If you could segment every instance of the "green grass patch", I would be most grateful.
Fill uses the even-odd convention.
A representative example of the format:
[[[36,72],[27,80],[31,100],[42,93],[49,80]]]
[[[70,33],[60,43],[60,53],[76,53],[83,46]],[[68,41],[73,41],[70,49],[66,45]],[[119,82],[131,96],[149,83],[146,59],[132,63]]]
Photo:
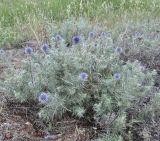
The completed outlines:
[[[97,21],[107,21],[107,25],[112,26],[117,25],[117,23],[126,20],[132,20],[134,21],[150,18],[160,17],[160,1],[158,0],[100,0],[44,0],[11,0],[13,1],[7,0],[1,0],[0,5],[0,45],[1,47],[9,43],[11,44],[20,40],[22,40],[27,37],[28,38],[32,37],[33,33],[30,29],[30,26],[38,26],[42,22],[52,23],[54,21],[61,21],[72,16],[77,17],[86,17],[92,20]],[[27,26],[26,31],[22,30],[22,27],[26,27]]]

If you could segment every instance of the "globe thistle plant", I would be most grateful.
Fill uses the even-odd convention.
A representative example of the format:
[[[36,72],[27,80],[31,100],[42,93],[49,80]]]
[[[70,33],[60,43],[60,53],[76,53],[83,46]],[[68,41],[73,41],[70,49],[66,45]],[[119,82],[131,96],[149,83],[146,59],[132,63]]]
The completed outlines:
[[[74,45],[80,43],[80,39],[81,40],[80,36],[75,36],[72,38],[72,42]]]
[[[75,22],[69,22],[66,24],[62,24],[61,30],[53,34],[61,33],[65,40],[65,44],[59,44],[59,48],[55,48],[55,44],[51,44],[50,53],[47,55],[42,55],[41,53],[35,52],[34,57],[25,60],[20,70],[22,73],[21,77],[17,71],[12,70],[13,76],[9,75],[3,84],[7,84],[5,89],[8,93],[12,94],[24,101],[36,97],[40,103],[45,104],[41,111],[43,118],[49,119],[49,117],[53,117],[62,116],[69,111],[71,113],[75,116],[84,118],[92,122],[93,117],[100,117],[109,114],[118,114],[125,109],[131,106],[135,100],[137,100],[140,96],[144,96],[151,89],[154,84],[153,76],[157,73],[148,70],[144,73],[140,67],[138,61],[132,62],[129,61],[125,62],[121,60],[119,55],[115,55],[115,52],[119,54],[123,52],[122,48],[117,47],[114,53],[113,48],[107,46],[119,46],[112,42],[107,38],[103,39],[97,38],[94,40],[83,39],[83,35],[87,35],[92,28],[87,27],[82,29],[80,25],[75,27],[75,31],[72,30]],[[25,49],[25,53],[29,54],[29,55],[33,53],[33,49],[29,47]],[[34,87],[29,86],[27,82],[34,82]],[[37,98],[37,93],[42,91],[46,91],[50,94],[44,92],[40,93]],[[49,47],[45,45],[43,50],[46,51]],[[105,37],[106,33],[100,33]],[[78,47],[72,47],[72,45],[78,45]],[[147,79],[147,83],[142,83]],[[9,84],[12,87],[7,87]],[[95,47],[99,47],[96,50]],[[100,32],[96,30],[96,32]],[[66,47],[66,43],[68,47]]]
[[[1,60],[6,61],[6,52],[2,49],[0,49],[0,60],[3,59]]]
[[[48,53],[49,47],[49,45],[47,44],[43,44],[41,48],[41,49],[44,53]]]
[[[48,93],[43,92],[39,94],[41,95],[38,96],[38,101],[42,104],[46,104],[48,102],[49,98],[49,97]]]
[[[121,78],[121,74],[119,73],[115,73],[114,76],[113,76],[115,80],[120,80]]]
[[[33,53],[33,49],[30,47],[26,47],[25,49],[25,53],[31,55]]]
[[[62,41],[62,36],[60,35],[56,35],[55,37],[55,41]]]
[[[94,43],[93,47],[96,48],[100,47],[99,46],[98,43]]]
[[[5,54],[5,51],[2,49],[0,49],[0,54],[1,56]]]
[[[132,35],[133,39],[138,39],[142,38],[142,36],[143,34],[139,32],[136,32]]]
[[[105,38],[111,37],[111,33],[109,32],[102,32],[101,31],[100,36],[102,39]]]
[[[89,31],[88,36],[90,39],[95,37],[96,36],[95,32],[90,32]]]
[[[86,81],[88,78],[88,74],[85,72],[81,72],[79,76],[80,80]]]
[[[115,51],[117,54],[121,54],[123,51],[124,50],[120,47],[117,47],[115,50]]]

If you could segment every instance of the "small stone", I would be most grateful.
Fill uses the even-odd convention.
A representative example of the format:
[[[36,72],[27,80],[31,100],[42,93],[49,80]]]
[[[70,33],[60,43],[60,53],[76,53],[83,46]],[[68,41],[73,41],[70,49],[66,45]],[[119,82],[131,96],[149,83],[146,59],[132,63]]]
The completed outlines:
[[[4,135],[5,139],[7,139],[7,140],[12,138],[13,137],[12,133],[8,132],[7,131]]]

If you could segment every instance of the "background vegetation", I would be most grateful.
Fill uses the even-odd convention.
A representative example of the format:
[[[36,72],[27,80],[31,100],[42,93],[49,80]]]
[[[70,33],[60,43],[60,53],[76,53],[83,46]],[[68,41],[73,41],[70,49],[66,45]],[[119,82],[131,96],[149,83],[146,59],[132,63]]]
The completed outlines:
[[[158,0],[99,0],[11,0],[0,0],[0,47],[5,46],[10,47],[10,45],[16,44],[20,42],[28,39],[32,37],[40,28],[46,24],[52,23],[52,22],[56,21],[56,22],[64,20],[64,19],[72,16],[77,17],[86,17],[95,22],[99,21],[104,22],[107,26],[111,28],[119,26],[122,26],[122,23],[126,23],[133,20],[135,24],[138,21],[151,19],[155,19],[160,16],[160,1]]]

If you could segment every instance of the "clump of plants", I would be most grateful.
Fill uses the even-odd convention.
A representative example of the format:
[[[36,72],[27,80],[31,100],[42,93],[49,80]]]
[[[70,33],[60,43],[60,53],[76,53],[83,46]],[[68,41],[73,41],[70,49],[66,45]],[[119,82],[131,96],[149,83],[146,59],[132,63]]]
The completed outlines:
[[[100,138],[93,140],[94,141],[123,141],[123,138],[122,137],[117,135],[111,135],[113,134],[109,135],[104,135]]]
[[[91,29],[90,25],[85,25],[90,31],[84,32],[85,28],[78,28],[77,24],[72,24],[73,21],[69,21],[74,27],[67,26],[62,24],[61,30],[51,38],[49,43],[43,43],[39,50],[30,47],[26,47],[24,51],[26,53],[20,69],[16,69],[13,67],[8,68],[9,74],[7,74],[2,90],[14,96],[22,101],[27,101],[34,100],[39,102],[39,104],[43,106],[39,112],[39,116],[49,121],[51,118],[62,117],[64,114],[69,113],[78,118],[83,119],[95,126],[107,127],[112,126],[113,130],[110,131],[118,134],[121,133],[125,123],[125,110],[141,97],[145,96],[147,92],[151,89],[154,84],[153,76],[157,73],[153,71],[144,70],[138,61],[131,62],[129,61],[125,62],[120,59],[120,55],[125,52],[122,48],[113,44],[112,37],[110,33],[106,31]],[[5,60],[7,58],[5,57],[0,58]]]
[[[121,47],[125,50],[125,52],[124,56],[126,60],[134,60],[136,59],[140,61],[144,64],[151,68],[157,69],[159,72],[159,65],[160,67],[159,60],[159,56],[160,50],[159,46],[160,34],[159,27],[160,29],[160,24],[155,22],[156,23],[148,23],[141,25],[131,26],[127,26],[125,30],[121,33],[116,41],[116,45],[120,46]]]
[[[137,140],[135,139],[141,140],[145,139],[146,140],[158,140],[159,138],[159,134],[157,134],[160,126],[159,122],[160,120],[159,115],[160,115],[159,111],[160,109],[159,104],[160,106],[160,93],[158,93],[157,89],[153,89],[152,92],[150,92],[148,96],[144,97],[134,106],[130,112],[128,112],[128,120],[130,120],[128,125],[128,129],[129,129],[127,133],[129,134],[130,132],[130,138],[133,140]],[[130,116],[129,115],[132,111],[132,117]]]

